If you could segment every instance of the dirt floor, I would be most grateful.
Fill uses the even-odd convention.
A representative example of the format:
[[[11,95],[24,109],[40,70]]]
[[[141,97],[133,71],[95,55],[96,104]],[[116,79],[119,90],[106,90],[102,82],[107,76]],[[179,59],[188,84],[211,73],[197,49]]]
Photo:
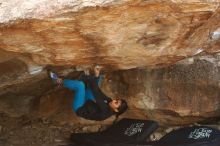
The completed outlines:
[[[110,125],[100,125],[100,123],[96,124],[89,125],[71,124],[61,124],[54,121],[50,119],[34,118],[24,116],[19,118],[14,118],[6,116],[8,115],[2,114],[0,112],[0,146],[61,146],[71,144],[70,137],[71,133],[85,132],[85,133],[89,132],[93,132],[102,131],[108,127]],[[178,126],[173,126],[171,127],[161,127],[152,134],[148,140],[157,140],[159,139],[167,133],[175,129],[181,128]],[[206,126],[210,126],[214,128],[220,129],[220,123],[218,122],[213,123],[215,124],[208,125]],[[207,124],[203,124],[201,125],[205,125]],[[198,125],[200,124],[195,124]]]
[[[61,125],[49,120],[45,119],[31,119],[27,117],[13,118],[8,117],[4,114],[0,114],[0,146],[56,146],[65,145],[70,143],[69,138],[71,133],[82,132],[89,132],[102,130],[107,127],[106,126],[96,125],[83,125],[85,126],[79,125]]]

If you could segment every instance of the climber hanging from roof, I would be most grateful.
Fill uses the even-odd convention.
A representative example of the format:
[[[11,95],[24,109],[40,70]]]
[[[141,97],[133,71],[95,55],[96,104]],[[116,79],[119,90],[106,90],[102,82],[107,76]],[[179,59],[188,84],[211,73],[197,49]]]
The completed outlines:
[[[99,87],[100,79],[100,75],[101,67],[98,65],[96,65],[93,70],[94,71],[94,75],[90,75],[90,74],[89,70],[85,70],[83,75],[81,76],[79,80],[61,79],[63,78],[58,77],[55,73],[50,71],[50,76],[51,78],[55,83],[74,91],[74,97],[72,105],[74,111],[77,115],[86,119],[100,121],[104,120],[108,118],[113,115],[115,115],[117,120],[118,116],[126,111],[128,107],[126,101],[122,99],[117,99],[119,98],[112,99],[108,97],[103,93]]]

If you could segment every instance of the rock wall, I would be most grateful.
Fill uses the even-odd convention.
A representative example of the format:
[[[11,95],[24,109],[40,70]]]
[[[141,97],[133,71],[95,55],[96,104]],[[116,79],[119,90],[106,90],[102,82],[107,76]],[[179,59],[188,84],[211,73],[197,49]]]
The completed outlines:
[[[110,72],[106,72],[101,86],[103,91],[110,97],[118,97],[126,99],[129,105],[129,109],[127,113],[122,116],[123,117],[143,118],[156,120],[163,124],[178,125],[187,124],[204,121],[211,122],[220,116],[219,110],[220,106],[219,96],[220,98],[220,73],[219,54],[214,55],[202,55],[186,59],[166,68],[148,69],[150,68],[140,68]],[[37,75],[32,75],[28,74],[28,70],[24,62],[14,59],[11,60],[3,63],[1,65],[6,67],[1,72],[1,83],[0,108],[0,112],[8,114],[9,116],[18,117],[26,115],[35,118],[44,118],[57,121],[62,124],[69,123],[94,124],[94,122],[82,119],[77,117],[72,110],[72,102],[74,93],[61,87],[54,86],[50,80],[48,79],[46,71],[44,71]],[[59,71],[58,73],[63,75],[68,78],[77,78],[80,73],[68,68],[57,67],[52,69]],[[105,123],[110,123],[114,120],[114,116],[109,119],[103,122]]]
[[[220,74],[219,55],[211,56],[207,56],[189,58],[167,68],[155,69],[137,69],[112,73],[107,76],[107,80],[104,86],[104,90],[112,96],[124,97],[129,100],[130,106],[132,108],[142,109],[144,111],[147,118],[154,119],[162,123],[171,124],[185,124],[194,122],[210,120],[220,116],[219,110],[220,106],[219,96],[220,98]]]

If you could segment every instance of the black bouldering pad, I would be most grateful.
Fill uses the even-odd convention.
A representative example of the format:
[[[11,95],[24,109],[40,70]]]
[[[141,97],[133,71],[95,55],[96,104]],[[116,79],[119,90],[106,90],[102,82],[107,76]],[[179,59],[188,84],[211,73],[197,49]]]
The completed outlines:
[[[159,140],[155,142],[145,144],[148,146],[150,145],[151,146],[220,146],[220,131],[216,129],[210,127],[204,126],[194,126],[192,127],[187,127],[178,129],[171,132],[166,135]]]
[[[126,118],[121,120],[115,124],[109,127],[108,129],[101,132],[89,133],[73,133],[71,136],[71,141],[75,143],[76,144],[86,146],[107,146],[116,145],[120,143],[135,144],[141,143],[145,142],[148,137],[158,128],[158,126],[157,122],[153,121],[146,120],[132,119],[131,119]]]

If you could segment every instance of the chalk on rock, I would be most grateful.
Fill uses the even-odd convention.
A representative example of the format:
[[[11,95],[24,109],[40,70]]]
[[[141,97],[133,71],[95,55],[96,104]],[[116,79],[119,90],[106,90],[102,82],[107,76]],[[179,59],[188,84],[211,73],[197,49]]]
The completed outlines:
[[[211,37],[212,40],[216,40],[220,39],[220,29],[219,27],[216,31],[212,32],[210,37]]]
[[[198,48],[196,52],[193,54],[196,55],[200,53],[203,52],[204,49],[202,48]]]
[[[41,72],[42,72],[43,68],[42,66],[28,66],[28,70],[29,74],[33,74],[31,75],[36,74],[37,74]]]

